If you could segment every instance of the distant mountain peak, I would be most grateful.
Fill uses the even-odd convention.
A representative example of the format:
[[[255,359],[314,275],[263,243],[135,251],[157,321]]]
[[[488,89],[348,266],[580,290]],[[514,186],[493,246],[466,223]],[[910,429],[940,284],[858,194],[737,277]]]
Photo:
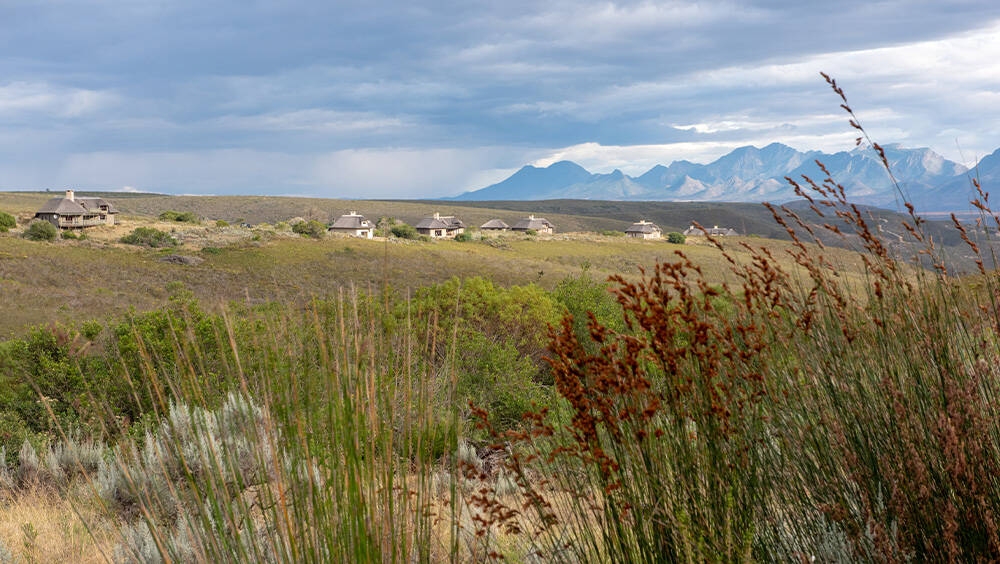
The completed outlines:
[[[775,141],[761,148],[751,145],[741,146],[710,163],[702,164],[677,159],[668,165],[657,164],[639,176],[631,177],[618,168],[609,173],[592,174],[575,162],[564,160],[552,163],[545,167],[525,166],[504,181],[457,196],[458,200],[532,200],[562,198],[568,199],[726,201],[730,202],[789,201],[797,198],[784,178],[805,175],[815,178],[820,172],[814,161],[822,161],[836,181],[844,185],[850,197],[859,204],[896,206],[896,191],[878,156],[868,144],[832,154],[815,151],[803,152]],[[883,145],[897,179],[922,209],[937,211],[960,207],[968,190],[961,187],[968,182],[965,167],[946,159],[928,148],[908,149],[897,143]],[[1000,184],[1000,149],[980,161],[980,168],[995,174]],[[946,191],[941,187],[954,185]]]

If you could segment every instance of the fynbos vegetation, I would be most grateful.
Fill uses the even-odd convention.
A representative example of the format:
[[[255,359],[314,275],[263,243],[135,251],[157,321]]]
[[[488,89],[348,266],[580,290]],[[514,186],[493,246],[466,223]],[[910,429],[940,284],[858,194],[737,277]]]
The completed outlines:
[[[112,521],[120,531],[106,558],[124,562],[511,561],[691,562],[992,561],[999,559],[1000,461],[999,283],[979,240],[1000,231],[1000,221],[977,182],[979,224],[953,223],[979,268],[973,277],[954,277],[912,205],[905,226],[911,246],[891,248],[820,162],[821,176],[787,180],[825,224],[806,223],[792,208],[769,206],[774,220],[793,240],[782,261],[768,247],[705,237],[729,262],[728,279],[711,278],[681,249],[637,278],[614,277],[604,286],[583,275],[565,279],[550,292],[531,284],[501,288],[482,278],[456,279],[403,295],[389,286],[345,289],[301,307],[273,303],[235,304],[211,314],[181,291],[167,308],[108,327],[45,327],[0,347],[0,373],[11,391],[0,403],[0,489],[50,488],[99,513],[87,523]],[[824,239],[838,237],[861,256],[862,277],[848,279],[834,267]],[[861,138],[867,137],[838,85],[828,78]]]

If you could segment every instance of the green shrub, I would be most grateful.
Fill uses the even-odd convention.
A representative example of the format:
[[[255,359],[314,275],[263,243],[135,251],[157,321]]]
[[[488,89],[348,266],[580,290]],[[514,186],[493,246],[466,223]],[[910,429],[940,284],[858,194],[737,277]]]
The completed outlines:
[[[165,232],[149,227],[140,227],[135,229],[129,234],[121,238],[120,241],[126,244],[156,248],[171,247],[176,246],[178,243],[175,239]]]
[[[76,240],[79,238],[77,234],[71,231],[66,230],[68,231],[63,231],[61,234],[61,238],[65,240]]]
[[[322,238],[327,233],[327,228],[324,224],[314,220],[309,220],[311,221],[297,223],[292,227],[292,231],[305,237],[317,239]]]
[[[376,222],[375,236],[386,237],[392,235],[391,228],[397,224],[397,220],[391,217],[383,216]]]
[[[684,244],[686,240],[686,236],[681,233],[677,232],[671,232],[667,234],[667,242],[674,244]]]
[[[223,220],[217,220],[215,223],[216,227],[221,228],[229,227],[230,224],[227,221]]]
[[[467,242],[472,240],[472,235],[466,232],[462,232],[464,233],[460,233],[455,236],[454,240],[460,242]]]
[[[621,231],[611,230],[602,230],[598,232],[600,235],[610,237],[624,237],[625,233]]]
[[[0,212],[0,233],[6,232],[15,227],[16,227],[16,222],[15,218],[11,214],[4,212]]]
[[[32,223],[22,236],[26,239],[34,241],[52,241],[57,237],[59,230],[53,225],[47,221],[38,220]]]
[[[203,247],[201,250],[202,253],[212,255],[217,255],[222,253],[223,249],[217,247],[209,246],[207,247]]]
[[[422,242],[429,242],[432,240],[430,236],[424,235],[420,235],[415,239]]]
[[[397,224],[391,225],[390,230],[391,234],[395,237],[405,239],[418,239],[418,233],[415,227],[405,223],[399,223]]]
[[[195,224],[200,223],[199,219],[194,213],[190,212],[164,211],[159,215],[159,219],[163,221],[169,221],[191,223]]]
[[[278,231],[285,231],[289,230],[290,227],[288,222],[282,221],[280,221],[275,224],[274,225],[274,229]]]
[[[538,232],[534,229],[528,229],[524,232],[526,236],[536,236]]]

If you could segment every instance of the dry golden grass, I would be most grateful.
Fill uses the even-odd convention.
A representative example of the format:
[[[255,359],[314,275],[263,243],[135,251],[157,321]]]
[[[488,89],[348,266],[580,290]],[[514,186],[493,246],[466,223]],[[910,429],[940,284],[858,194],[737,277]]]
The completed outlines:
[[[93,512],[90,508],[94,504],[76,503],[76,509],[69,499],[50,490],[40,488],[25,490],[14,494],[0,493],[0,543],[20,562],[57,563],[61,562],[86,564],[107,562],[117,541],[117,530],[113,522]],[[84,511],[86,522],[96,527],[88,531],[76,510]]]

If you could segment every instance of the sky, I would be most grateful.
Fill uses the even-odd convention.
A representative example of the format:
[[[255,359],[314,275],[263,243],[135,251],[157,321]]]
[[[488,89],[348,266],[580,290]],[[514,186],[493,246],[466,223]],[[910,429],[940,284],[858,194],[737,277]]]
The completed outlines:
[[[1000,2],[931,0],[689,2],[492,1],[346,1],[0,0],[0,189],[94,189],[199,194],[261,194],[361,198],[447,197],[499,181],[527,163],[543,166],[568,158],[597,173],[620,169],[631,175],[681,158],[706,163],[739,146],[781,142],[801,150],[850,151],[855,135],[819,71],[835,76],[875,141],[932,149],[967,166],[1000,147]]]

